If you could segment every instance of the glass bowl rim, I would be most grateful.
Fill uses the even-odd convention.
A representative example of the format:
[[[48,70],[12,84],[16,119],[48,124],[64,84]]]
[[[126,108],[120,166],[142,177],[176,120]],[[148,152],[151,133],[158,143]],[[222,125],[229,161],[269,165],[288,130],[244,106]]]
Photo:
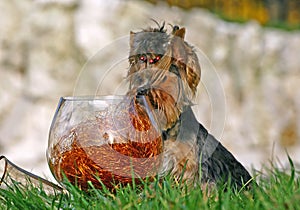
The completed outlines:
[[[83,95],[81,96],[62,96],[61,99],[65,101],[86,101],[103,100],[121,100],[129,96],[125,95]]]

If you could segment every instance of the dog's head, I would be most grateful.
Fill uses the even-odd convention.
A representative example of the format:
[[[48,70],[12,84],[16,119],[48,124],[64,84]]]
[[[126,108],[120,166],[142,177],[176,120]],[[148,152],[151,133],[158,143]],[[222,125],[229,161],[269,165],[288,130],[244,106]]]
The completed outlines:
[[[177,26],[173,26],[172,32],[167,33],[163,23],[161,27],[159,23],[157,28],[148,28],[138,32],[130,32],[130,46],[129,61],[130,67],[128,73],[129,76],[139,71],[150,68],[163,70],[172,72],[181,78],[184,83],[190,90],[186,90],[194,96],[201,77],[201,70],[196,53],[194,52],[193,47],[184,41],[185,33],[185,28],[180,28]]]
[[[192,100],[195,95],[197,87],[200,81],[201,71],[197,56],[190,45],[184,41],[185,32],[185,28],[180,28],[175,25],[170,33],[167,32],[163,25],[156,28],[150,28],[137,32],[130,32],[130,41],[129,66],[128,76],[130,84],[130,94],[140,95],[138,94],[147,95],[152,104],[156,108],[164,113],[166,118],[166,129],[172,126],[177,120],[186,105],[190,105]]]

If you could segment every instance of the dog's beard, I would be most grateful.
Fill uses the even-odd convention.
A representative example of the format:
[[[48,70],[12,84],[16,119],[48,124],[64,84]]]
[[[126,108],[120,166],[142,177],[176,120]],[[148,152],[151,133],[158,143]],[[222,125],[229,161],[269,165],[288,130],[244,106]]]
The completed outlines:
[[[130,84],[130,91],[127,93],[130,95],[143,95],[150,102],[156,113],[159,117],[159,123],[161,126],[162,130],[166,130],[172,127],[178,120],[180,115],[183,111],[186,106],[190,105],[190,102],[187,97],[186,97],[181,79],[176,75],[172,73],[167,71],[163,71],[159,69],[151,68],[153,69],[145,69],[137,72],[128,77]]]

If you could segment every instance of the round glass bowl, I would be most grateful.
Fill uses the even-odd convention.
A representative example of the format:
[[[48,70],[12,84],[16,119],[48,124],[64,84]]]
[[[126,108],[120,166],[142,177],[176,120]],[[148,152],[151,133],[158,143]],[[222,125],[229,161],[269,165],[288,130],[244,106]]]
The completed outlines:
[[[50,129],[47,152],[47,159],[51,172],[59,183],[63,184],[64,178],[66,178],[73,184],[78,186],[82,189],[88,189],[88,180],[97,188],[102,188],[103,184],[108,188],[112,190],[119,185],[131,184],[134,180],[138,185],[143,179],[154,177],[158,173],[162,159],[163,143],[160,130],[151,107],[147,101],[143,96],[136,98],[130,98],[126,96],[102,96],[98,97],[61,97]]]

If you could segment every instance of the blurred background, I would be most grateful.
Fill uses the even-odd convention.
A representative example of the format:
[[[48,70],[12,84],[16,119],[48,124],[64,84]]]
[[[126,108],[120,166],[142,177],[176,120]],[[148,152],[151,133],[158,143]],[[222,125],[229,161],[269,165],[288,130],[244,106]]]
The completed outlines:
[[[0,153],[16,164],[39,175],[51,178],[45,156],[49,129],[60,96],[73,95],[78,80],[87,61],[98,52],[121,37],[127,37],[130,31],[137,31],[149,26],[156,26],[151,17],[160,23],[165,22],[186,27],[186,40],[204,53],[214,66],[224,91],[225,103],[225,118],[219,120],[222,124],[222,133],[216,137],[250,170],[254,168],[260,170],[263,165],[269,165],[271,160],[280,163],[280,167],[288,167],[287,152],[297,165],[300,158],[300,30],[300,0],[195,0],[141,1],[117,0],[113,1],[97,0],[0,0],[1,17],[0,22]],[[108,86],[101,86],[103,93],[110,93],[122,81],[127,69],[125,68],[108,78]],[[200,103],[199,119],[206,127],[210,128],[211,113],[206,112],[211,105],[204,98]],[[106,73],[101,71],[101,63],[115,54],[104,55],[98,62],[93,63],[99,70],[100,75]],[[87,80],[84,85],[90,85]]]

